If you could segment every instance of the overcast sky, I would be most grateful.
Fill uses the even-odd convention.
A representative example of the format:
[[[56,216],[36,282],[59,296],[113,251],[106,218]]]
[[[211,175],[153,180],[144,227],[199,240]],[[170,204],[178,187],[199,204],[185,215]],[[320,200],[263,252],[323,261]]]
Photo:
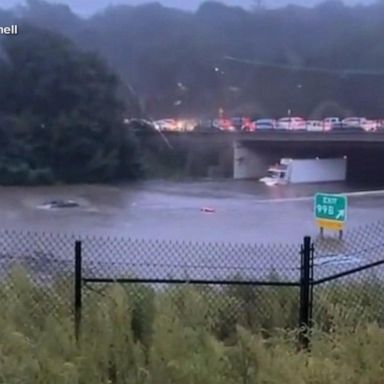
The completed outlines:
[[[146,3],[155,1],[143,0],[49,0],[50,2],[65,3],[71,7],[73,11],[82,15],[89,15],[100,9],[105,7],[110,4],[127,4],[134,5]],[[203,0],[159,0],[163,5],[185,9],[195,10],[202,1]],[[274,7],[284,5],[288,3],[293,3],[303,5],[312,5],[321,2],[321,0],[264,0],[264,3],[269,7]],[[221,0],[221,2],[230,5],[249,7],[254,2],[251,0]],[[23,3],[23,0],[0,0],[0,8],[8,8],[17,4]],[[368,4],[373,2],[376,0],[343,0],[347,4],[354,5],[360,3]]]

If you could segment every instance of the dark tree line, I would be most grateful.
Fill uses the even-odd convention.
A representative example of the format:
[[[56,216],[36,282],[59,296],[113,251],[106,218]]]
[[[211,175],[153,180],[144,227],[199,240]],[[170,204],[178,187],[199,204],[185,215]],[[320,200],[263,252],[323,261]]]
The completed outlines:
[[[16,37],[3,38],[1,42],[0,75],[0,142],[1,146],[0,161],[0,184],[34,184],[58,182],[95,182],[131,179],[139,175],[140,168],[134,139],[123,125],[124,104],[117,96],[118,80],[97,56],[80,51],[71,41],[57,34],[22,23],[20,27],[22,33]]]
[[[140,6],[112,6],[88,19],[82,19],[73,14],[67,6],[49,5],[40,0],[30,0],[28,7],[19,10],[19,16],[29,21],[65,34],[81,47],[99,52],[111,65],[120,77],[120,91],[125,98],[131,115],[143,113],[152,117],[186,115],[214,115],[221,106],[229,113],[248,113],[267,116],[282,116],[291,108],[293,113],[315,118],[331,114],[345,115],[352,114],[383,117],[384,75],[377,72],[384,69],[384,46],[381,41],[384,34],[384,5],[382,1],[370,6],[347,7],[337,0],[327,1],[313,8],[290,6],[274,10],[260,6],[251,11],[207,1],[194,13],[166,8],[156,3]],[[225,60],[229,56],[246,62]]]

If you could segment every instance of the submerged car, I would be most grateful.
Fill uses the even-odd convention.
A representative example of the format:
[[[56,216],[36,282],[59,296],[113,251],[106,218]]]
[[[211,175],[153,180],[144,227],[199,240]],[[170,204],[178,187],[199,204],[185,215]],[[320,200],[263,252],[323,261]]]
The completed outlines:
[[[44,203],[43,206],[47,208],[69,208],[78,207],[79,205],[79,203],[75,201],[71,200],[51,200],[51,201]]]

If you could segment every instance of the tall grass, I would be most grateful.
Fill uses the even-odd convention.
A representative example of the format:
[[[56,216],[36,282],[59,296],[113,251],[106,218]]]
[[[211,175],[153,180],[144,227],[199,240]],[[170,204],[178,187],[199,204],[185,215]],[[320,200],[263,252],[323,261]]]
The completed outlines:
[[[74,337],[73,316],[69,299],[72,293],[70,284],[62,284],[51,287],[34,286],[22,272],[16,271],[0,288],[1,305],[0,322],[0,383],[58,383],[106,383],[190,384],[287,383],[349,383],[382,383],[384,375],[384,330],[381,326],[379,313],[374,316],[379,300],[370,298],[378,289],[355,282],[349,287],[327,287],[317,293],[319,306],[318,325],[313,332],[311,353],[297,350],[295,326],[297,322],[297,290],[285,289],[231,287],[225,290],[211,287],[196,288],[184,286],[173,289],[167,288],[155,290],[149,286],[126,285],[112,285],[104,287],[94,286],[94,291],[84,290],[84,309],[80,340],[77,345]]]

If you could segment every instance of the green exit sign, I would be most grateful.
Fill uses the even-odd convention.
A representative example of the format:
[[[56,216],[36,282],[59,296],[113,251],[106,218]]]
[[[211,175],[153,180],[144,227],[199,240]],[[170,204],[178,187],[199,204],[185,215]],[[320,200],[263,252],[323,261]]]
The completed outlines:
[[[315,216],[316,220],[327,220],[342,223],[346,222],[347,214],[347,197],[342,195],[327,194],[321,193],[315,194],[314,208]]]

